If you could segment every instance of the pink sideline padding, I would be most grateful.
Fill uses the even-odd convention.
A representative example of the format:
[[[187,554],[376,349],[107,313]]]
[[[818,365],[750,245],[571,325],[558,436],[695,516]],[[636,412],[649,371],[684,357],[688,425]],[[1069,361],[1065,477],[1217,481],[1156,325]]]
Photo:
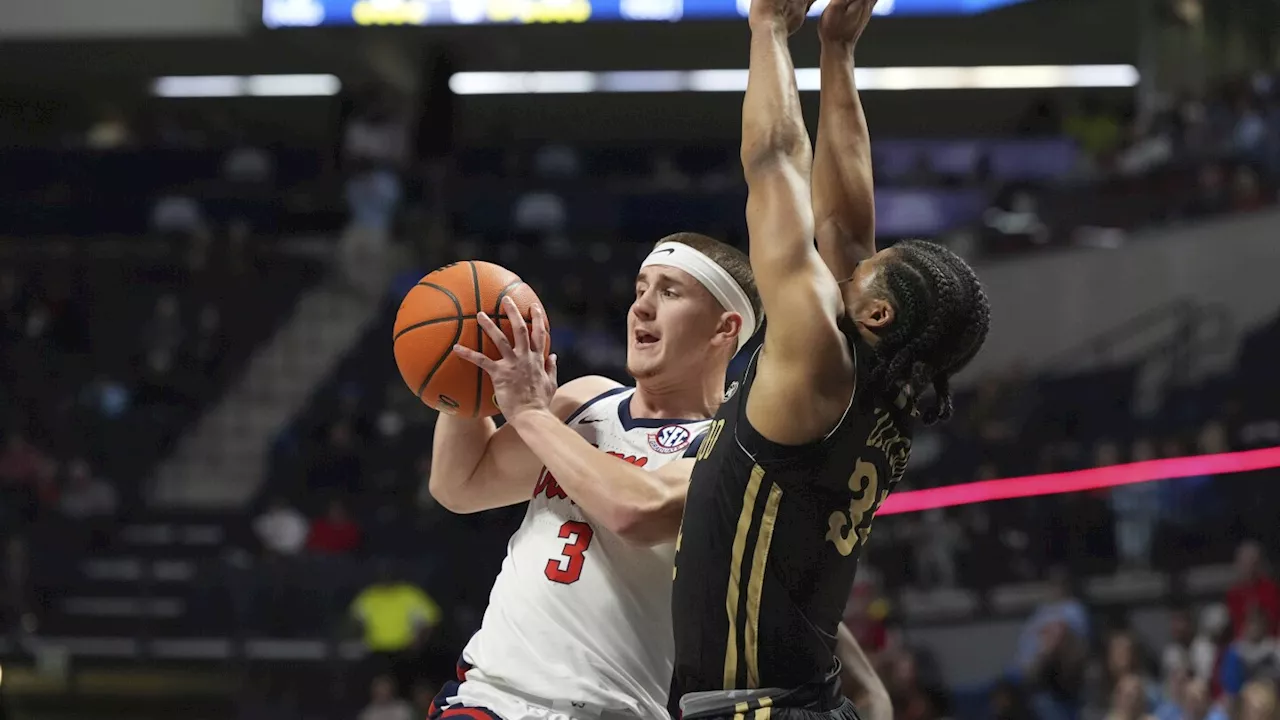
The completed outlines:
[[[1280,467],[1280,447],[1255,450],[1155,460],[1075,471],[982,481],[944,487],[895,493],[887,497],[876,516],[916,512],[931,509],[1008,499],[1077,492],[1137,483],[1177,478],[1238,473]]]

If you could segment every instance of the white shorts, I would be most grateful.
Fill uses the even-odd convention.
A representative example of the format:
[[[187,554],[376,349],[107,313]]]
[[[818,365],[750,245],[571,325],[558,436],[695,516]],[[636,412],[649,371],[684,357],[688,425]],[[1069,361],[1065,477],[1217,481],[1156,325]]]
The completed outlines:
[[[535,702],[480,681],[466,680],[450,695],[444,696],[431,719],[452,720],[607,720],[624,717],[616,713],[602,713],[592,708],[568,701],[551,701]]]

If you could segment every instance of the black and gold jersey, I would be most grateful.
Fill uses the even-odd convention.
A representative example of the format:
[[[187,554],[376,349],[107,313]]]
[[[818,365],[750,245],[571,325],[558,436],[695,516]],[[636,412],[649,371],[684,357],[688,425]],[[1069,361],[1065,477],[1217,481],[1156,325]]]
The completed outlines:
[[[896,405],[866,391],[867,369],[859,366],[854,398],[837,426],[821,441],[801,446],[784,446],[765,439],[748,422],[745,409],[757,371],[758,351],[720,409],[698,451],[677,548],[672,610],[676,652],[670,707],[678,717],[679,699],[686,693],[734,689],[791,688],[824,680],[832,671],[837,629],[850,593],[861,548],[868,538],[875,510],[902,476],[910,452],[912,419],[901,397]],[[870,357],[871,349],[856,337],[848,338],[855,362]]]

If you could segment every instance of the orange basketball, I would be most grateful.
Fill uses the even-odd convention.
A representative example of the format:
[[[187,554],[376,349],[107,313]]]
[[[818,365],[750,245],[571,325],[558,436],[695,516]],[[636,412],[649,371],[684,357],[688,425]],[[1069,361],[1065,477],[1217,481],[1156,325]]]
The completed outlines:
[[[397,366],[408,387],[428,406],[441,412],[463,416],[484,417],[498,414],[492,383],[481,369],[454,354],[451,350],[456,343],[481,352],[497,360],[501,357],[476,320],[477,313],[482,311],[489,315],[512,342],[511,326],[500,306],[505,297],[513,298],[527,324],[532,306],[539,303],[535,292],[516,275],[503,267],[482,261],[462,261],[445,266],[427,275],[412,288],[401,303],[394,325],[393,346]]]

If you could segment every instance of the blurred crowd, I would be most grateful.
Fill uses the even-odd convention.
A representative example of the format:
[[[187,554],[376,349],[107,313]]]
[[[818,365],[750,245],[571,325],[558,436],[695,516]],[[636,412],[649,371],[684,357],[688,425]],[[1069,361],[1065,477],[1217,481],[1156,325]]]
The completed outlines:
[[[907,641],[873,573],[862,574],[844,619],[871,655],[893,698],[898,720],[941,720],[952,717],[979,717],[994,720],[1273,720],[1278,716],[1277,685],[1280,680],[1280,591],[1257,543],[1245,542],[1236,550],[1234,583],[1221,601],[1168,608],[1167,627],[1159,630],[1165,644],[1156,646],[1143,638],[1127,617],[1101,614],[1082,601],[1068,572],[1058,567],[1050,571],[1051,594],[1022,625],[1017,650],[1004,677],[985,687],[947,688],[931,653]]]
[[[1085,244],[1107,247],[1123,241],[1126,233],[1157,225],[1184,223],[1233,212],[1247,212],[1276,204],[1280,190],[1280,82],[1276,73],[1261,72],[1220,82],[1204,93],[1159,97],[1143,108],[1116,108],[1088,95],[1075,107],[1064,108],[1048,98],[1040,103],[1023,120],[1020,130],[1032,134],[1065,134],[1081,150],[1080,161],[1057,188],[1027,183],[1011,183],[993,190],[994,203],[984,215],[977,238],[981,250],[990,253],[1016,252],[1048,244]],[[961,230],[956,239],[971,243],[975,236]]]

